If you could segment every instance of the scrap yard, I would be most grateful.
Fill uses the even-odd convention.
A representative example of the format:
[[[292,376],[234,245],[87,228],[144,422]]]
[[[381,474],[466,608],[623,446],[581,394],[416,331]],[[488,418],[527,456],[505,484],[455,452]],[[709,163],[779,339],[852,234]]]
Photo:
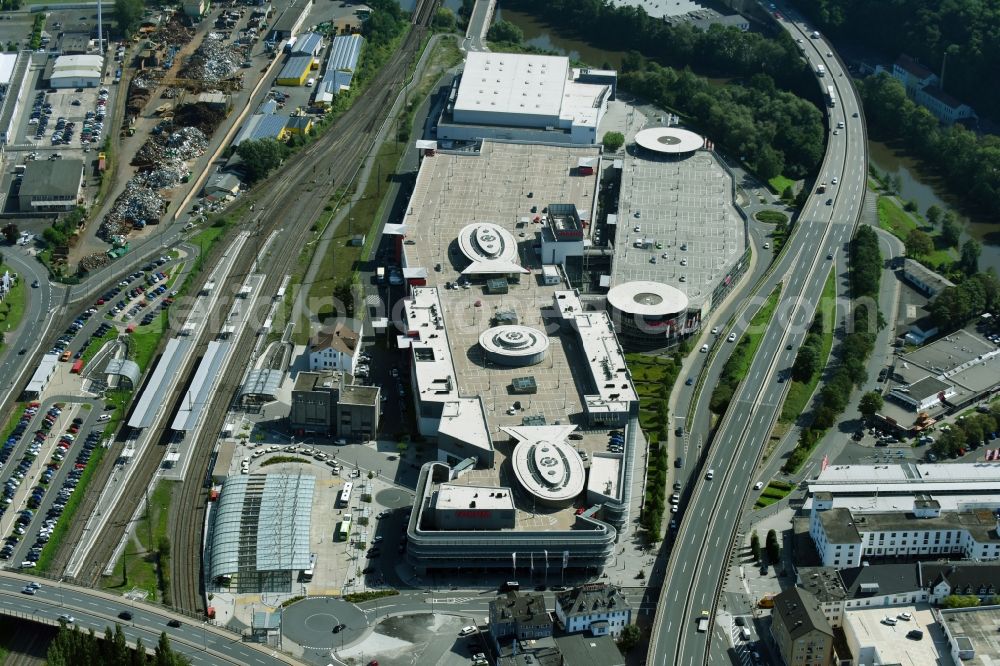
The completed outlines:
[[[262,310],[278,290],[284,274],[291,273],[302,247],[310,237],[312,225],[329,202],[338,184],[350,181],[398,97],[399,83],[420,54],[435,2],[428,0],[417,5],[412,28],[398,49],[344,114],[316,141],[305,147],[284,165],[281,178],[253,196],[253,217],[249,220],[250,240],[234,247],[220,242],[206,259],[206,265],[216,265],[222,257],[231,257],[231,266],[223,275],[215,277],[213,286],[219,295],[215,308],[224,313],[235,305],[239,287],[256,269],[262,277],[258,295],[247,307]],[[221,369],[210,408],[205,409],[182,483],[175,495],[171,518],[170,596],[173,607],[191,612],[206,612],[201,575],[202,530],[209,493],[202,483],[224,418],[250,358],[256,329],[238,330],[233,358]],[[148,139],[124,136],[125,145],[136,145],[135,158],[157,168],[138,173],[129,181],[132,194],[141,198],[136,210],[124,206],[109,209],[106,219],[116,211],[118,227],[107,227],[136,237],[149,229],[136,229],[131,220],[158,211],[162,220],[169,220],[169,206],[178,204],[178,194],[156,211],[156,203],[186,169],[195,170],[191,162],[206,158],[198,152],[212,151],[219,139],[220,129],[211,139],[189,125],[181,132],[177,117],[183,117],[183,103],[175,108],[170,126],[154,136],[166,136],[142,152],[138,150]],[[98,584],[107,566],[114,561],[123,526],[132,520],[155,473],[163,466],[164,448],[151,447],[129,464],[132,468],[120,499],[102,519],[101,533],[90,540],[93,545],[76,567],[75,582],[90,586]],[[136,123],[155,128],[163,119],[143,116],[164,103],[157,95],[176,86],[160,87],[148,76],[140,89],[152,93],[137,97],[145,100]],[[49,569],[62,572],[73,555],[70,545],[81,541],[86,517],[72,523],[63,541],[68,545],[57,553]],[[173,414],[183,397],[182,387],[198,365],[193,361],[178,369],[175,384],[163,401],[163,410]],[[110,465],[100,467],[91,483],[83,506],[93,511],[100,491],[114,472]],[[194,348],[203,350],[221,334],[219,321],[192,331]],[[153,434],[153,441],[168,443],[175,435],[165,427]],[[315,164],[328,165],[328,175],[321,179],[315,177]],[[122,436],[112,444],[112,453],[121,450],[127,443]],[[196,294],[207,279],[204,275],[192,286]],[[179,95],[188,99],[195,93],[187,89]]]

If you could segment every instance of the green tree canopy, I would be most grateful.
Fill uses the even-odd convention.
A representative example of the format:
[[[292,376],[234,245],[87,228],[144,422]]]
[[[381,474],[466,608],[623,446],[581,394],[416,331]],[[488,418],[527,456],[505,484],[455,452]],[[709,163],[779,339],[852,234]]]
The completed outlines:
[[[610,131],[605,133],[602,142],[605,148],[610,152],[614,152],[620,149],[624,145],[625,139],[624,135],[620,132]]]
[[[942,212],[941,208],[934,204],[931,204],[926,211],[926,218],[931,225],[936,227],[940,223],[942,216]]]
[[[522,30],[512,23],[503,19],[499,19],[489,29],[487,33],[487,40],[495,42],[506,42],[516,44],[523,42],[524,36]]]
[[[251,184],[263,179],[274,169],[278,167],[287,155],[288,147],[273,139],[260,139],[258,140],[246,140],[240,143],[236,152],[243,161],[248,180]]]
[[[115,14],[119,28],[125,35],[131,35],[139,25],[144,11],[144,5],[142,0],[115,0]]]
[[[961,229],[954,214],[949,211],[945,213],[942,224],[942,230],[941,237],[946,246],[951,247],[958,247],[961,239]]]
[[[963,243],[961,247],[959,263],[962,270],[968,275],[972,275],[978,272],[980,253],[981,255],[981,245],[977,240],[970,238]]]
[[[859,412],[869,420],[884,406],[884,400],[882,394],[877,391],[869,391],[863,395],[859,403]]]
[[[920,229],[913,229],[907,236],[905,243],[906,252],[908,256],[915,257],[925,256],[933,252],[934,248],[933,241],[929,235]]]
[[[455,29],[456,23],[455,13],[450,9],[446,7],[439,7],[436,11],[433,22],[435,28],[445,31],[451,31]]]

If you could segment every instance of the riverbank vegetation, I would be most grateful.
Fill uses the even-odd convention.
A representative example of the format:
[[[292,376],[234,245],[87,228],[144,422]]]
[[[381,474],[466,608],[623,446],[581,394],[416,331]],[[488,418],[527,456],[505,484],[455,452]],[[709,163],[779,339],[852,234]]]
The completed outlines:
[[[815,79],[793,39],[782,31],[776,37],[715,25],[704,31],[687,24],[672,25],[630,8],[595,2],[510,0],[510,8],[528,12],[560,30],[580,37],[599,48],[627,52],[621,64],[619,87],[685,117],[685,121],[697,127],[727,153],[742,161],[764,181],[782,175],[784,184],[816,171],[823,154],[826,134]],[[708,81],[707,76],[724,76],[736,81],[720,86]],[[519,31],[505,31],[505,40],[514,41]],[[697,75],[687,68],[697,66]]]
[[[901,142],[909,152],[922,161],[925,168],[933,170],[952,194],[963,202],[963,206],[984,215],[993,215],[1000,190],[1000,136],[988,134],[980,136],[958,124],[947,127],[941,126],[929,110],[909,99],[902,84],[887,73],[862,79],[857,86],[864,105],[869,136],[875,140]]]

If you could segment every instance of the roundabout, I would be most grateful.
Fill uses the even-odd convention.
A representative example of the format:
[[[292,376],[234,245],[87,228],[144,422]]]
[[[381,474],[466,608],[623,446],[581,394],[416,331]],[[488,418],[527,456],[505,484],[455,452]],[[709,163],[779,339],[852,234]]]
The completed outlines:
[[[368,620],[364,612],[354,604],[332,597],[311,597],[299,601],[283,609],[282,614],[282,629],[284,636],[306,649],[313,650],[325,650],[338,649],[363,637],[368,628]],[[334,628],[341,624],[347,625],[340,632],[334,632]]]

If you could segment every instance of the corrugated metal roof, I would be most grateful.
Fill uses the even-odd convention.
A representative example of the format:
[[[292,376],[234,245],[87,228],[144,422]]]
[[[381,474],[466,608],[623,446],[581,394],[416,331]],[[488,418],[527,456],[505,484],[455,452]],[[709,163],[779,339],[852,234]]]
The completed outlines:
[[[307,32],[297,37],[295,42],[291,49],[291,54],[307,54],[311,56],[316,55],[318,51],[322,46],[322,35],[314,32]]]
[[[156,415],[161,411],[167,390],[173,384],[168,378],[176,375],[179,370],[179,366],[193,341],[189,338],[175,338],[169,340],[163,353],[145,389],[141,395],[128,423],[129,427],[136,428],[145,428],[151,425]]]
[[[328,74],[332,70],[346,70],[353,71],[356,69],[358,60],[364,43],[364,38],[358,34],[351,35],[340,35],[334,38],[330,51],[327,63],[327,70]]]
[[[313,58],[307,55],[294,55],[289,57],[278,76],[277,79],[301,79],[311,67]]]
[[[289,116],[282,114],[255,114],[249,117],[232,144],[237,147],[244,140],[278,139],[284,131]]]
[[[209,399],[209,395],[215,378],[219,376],[221,365],[230,344],[228,341],[210,341],[200,362],[190,386],[182,398],[180,407],[171,426],[171,430],[184,431],[191,430],[196,424]]]

